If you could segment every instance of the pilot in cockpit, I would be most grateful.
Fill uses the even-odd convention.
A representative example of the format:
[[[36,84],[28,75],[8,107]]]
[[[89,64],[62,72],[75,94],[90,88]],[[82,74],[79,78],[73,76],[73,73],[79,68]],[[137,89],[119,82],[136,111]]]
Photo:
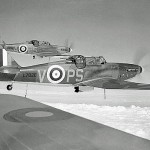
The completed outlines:
[[[45,41],[41,41],[40,45],[43,45],[47,46],[51,45],[49,42]]]
[[[106,59],[105,61],[104,57],[100,56],[98,57],[96,57],[96,63],[99,64],[105,64],[106,63]]]
[[[40,46],[39,45],[39,41],[37,40],[32,40],[28,43],[31,44],[32,44],[36,47]]]

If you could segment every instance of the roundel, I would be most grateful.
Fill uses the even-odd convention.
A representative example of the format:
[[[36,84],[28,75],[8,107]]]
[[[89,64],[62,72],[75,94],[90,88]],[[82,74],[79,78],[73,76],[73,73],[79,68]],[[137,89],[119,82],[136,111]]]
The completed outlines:
[[[19,48],[19,52],[22,53],[26,53],[28,49],[29,48],[25,45],[20,45]]]
[[[47,79],[52,83],[59,83],[64,79],[65,75],[65,71],[61,66],[57,65],[52,65],[54,66],[50,66],[47,72]]]

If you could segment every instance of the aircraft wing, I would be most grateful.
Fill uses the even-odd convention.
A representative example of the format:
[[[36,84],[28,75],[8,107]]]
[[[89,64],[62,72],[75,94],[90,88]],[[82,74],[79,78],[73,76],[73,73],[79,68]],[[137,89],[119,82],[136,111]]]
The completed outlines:
[[[33,53],[36,55],[40,57],[44,57],[55,56],[61,55],[61,53],[56,50],[53,51],[45,52]]]
[[[112,89],[127,89],[142,90],[150,90],[150,84],[138,83],[126,81],[120,81],[115,79],[109,78],[105,77],[107,78],[99,78],[91,80],[84,81],[77,84],[75,85],[80,86],[90,86],[99,88]]]
[[[142,150],[149,150],[150,146],[150,141],[115,129],[109,127],[80,117],[57,109],[26,98],[10,95],[0,95],[0,149],[3,150]]]
[[[51,46],[46,47],[48,46],[44,47],[46,46],[39,46],[36,51],[35,53],[34,51],[34,54],[40,57],[44,57],[55,56],[62,55],[62,54],[55,46],[54,48],[51,44]]]

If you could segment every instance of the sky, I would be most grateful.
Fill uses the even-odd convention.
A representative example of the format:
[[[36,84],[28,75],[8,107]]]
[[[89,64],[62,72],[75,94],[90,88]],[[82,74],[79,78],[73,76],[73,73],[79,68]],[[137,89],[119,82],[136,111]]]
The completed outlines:
[[[48,41],[52,44],[64,45],[67,38],[69,40],[70,44],[73,43],[74,47],[72,54],[81,54],[87,56],[98,56],[102,55],[109,62],[119,62],[134,63],[135,58],[137,54],[137,51],[141,51],[148,50],[149,52],[150,46],[150,4],[150,0],[0,0],[0,31],[1,39],[8,43],[21,42],[34,39],[40,40],[44,40]],[[143,59],[149,60],[148,54]]]

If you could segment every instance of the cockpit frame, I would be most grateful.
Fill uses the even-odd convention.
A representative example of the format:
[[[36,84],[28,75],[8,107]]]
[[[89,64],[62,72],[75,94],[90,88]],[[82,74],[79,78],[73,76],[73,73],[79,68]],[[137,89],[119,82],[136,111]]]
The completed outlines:
[[[36,47],[41,46],[50,46],[51,44],[49,42],[45,41],[32,40],[27,42],[29,43],[27,44],[31,44]]]
[[[97,57],[91,56],[93,57],[86,57],[86,65],[101,65],[106,63],[106,61],[103,56],[99,56]]]
[[[70,56],[67,60],[67,63],[74,63],[75,64],[77,68],[82,69],[86,67],[87,66],[102,65],[106,63],[106,61],[103,56],[95,57],[85,57],[81,55],[72,55],[74,56]]]

